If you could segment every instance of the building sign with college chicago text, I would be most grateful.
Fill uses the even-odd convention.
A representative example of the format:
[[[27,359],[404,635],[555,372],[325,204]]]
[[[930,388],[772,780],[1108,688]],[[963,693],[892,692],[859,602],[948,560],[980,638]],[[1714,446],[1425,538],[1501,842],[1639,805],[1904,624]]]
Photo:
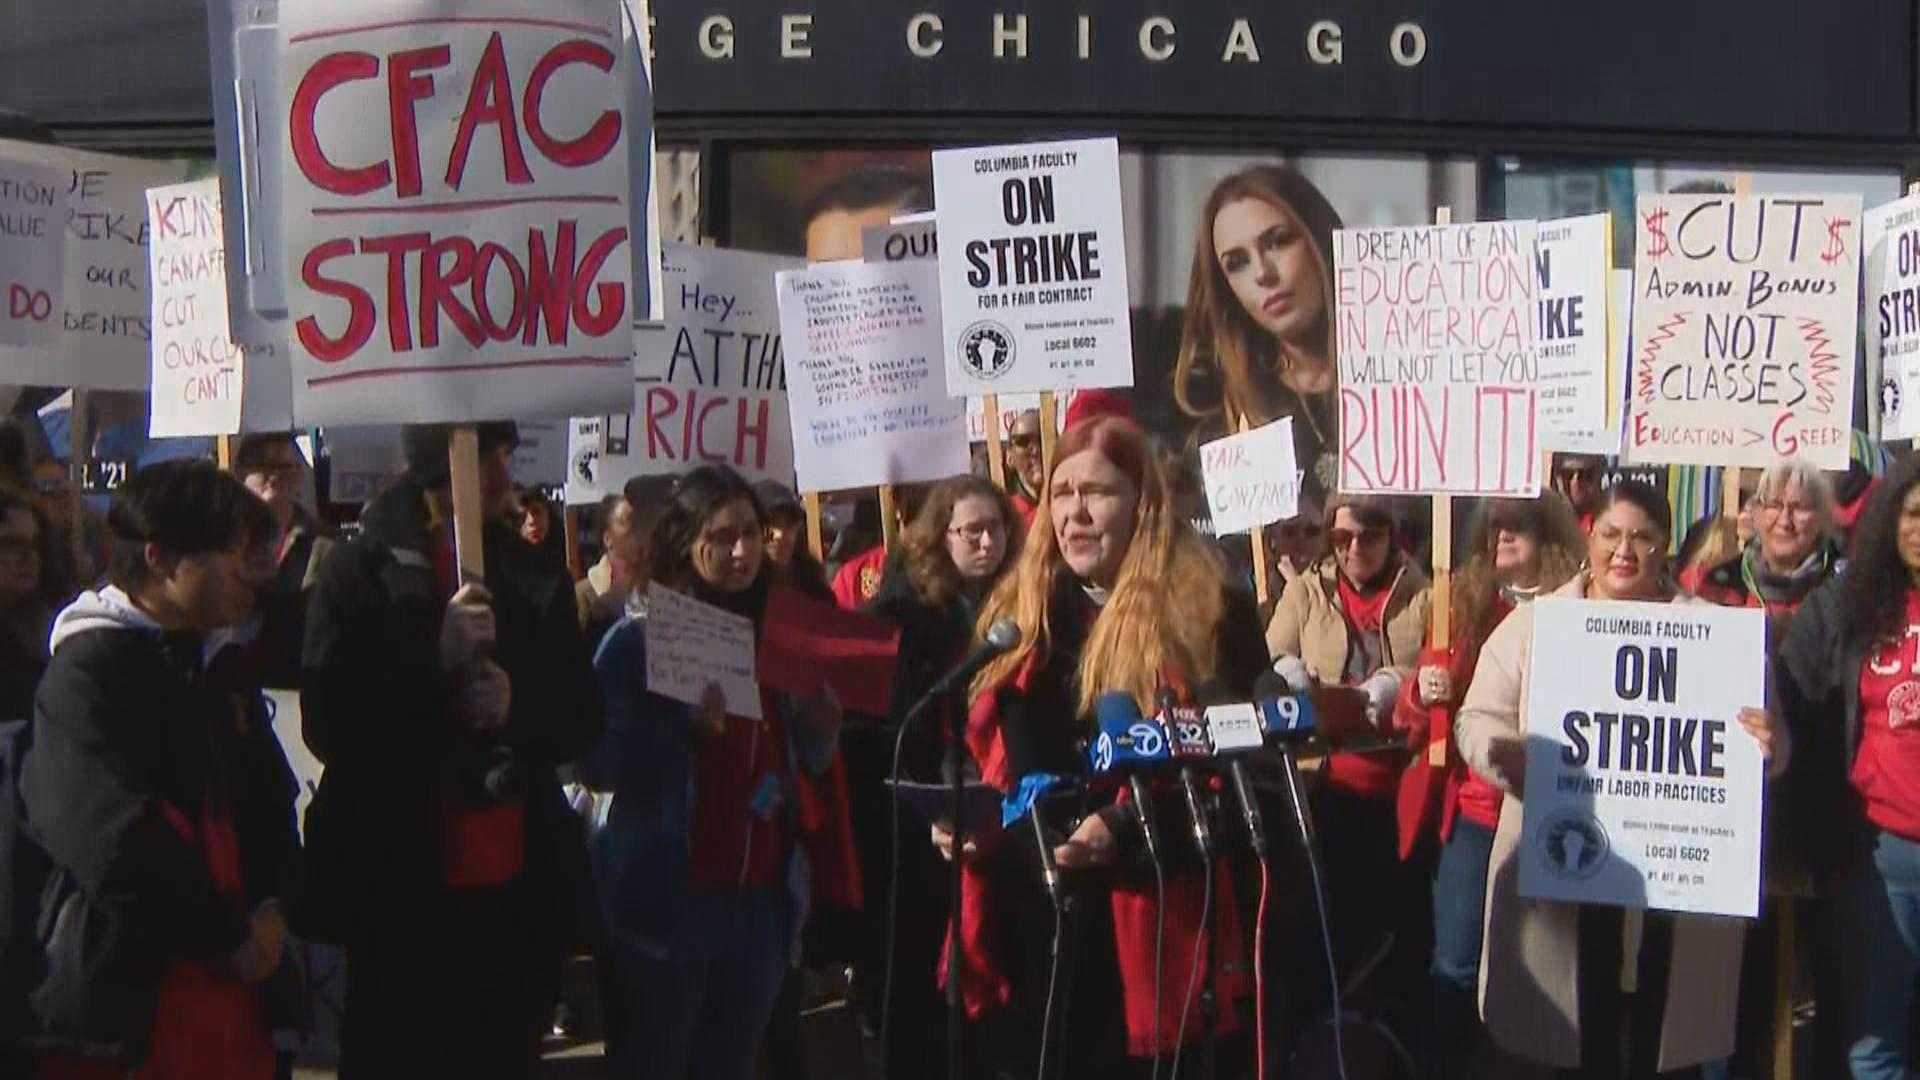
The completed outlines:
[[[1042,114],[1076,118],[1190,117],[1511,125],[1754,136],[1901,137],[1914,133],[1911,50],[1900,62],[1861,65],[1860,56],[1888,57],[1887,40],[1911,40],[1912,10],[1902,10],[1891,27],[1884,0],[1838,0],[1815,6],[1795,0],[1756,0],[1741,7],[1739,18],[1674,19],[1663,0],[1622,0],[1608,5],[1443,4],[1436,0],[1397,0],[1391,4],[1242,5],[1213,0],[1127,0],[1038,5],[1025,0],[731,0],[657,5],[654,22],[659,117],[666,125],[713,116]],[[1812,95],[1772,71],[1844,64],[1851,76]]]

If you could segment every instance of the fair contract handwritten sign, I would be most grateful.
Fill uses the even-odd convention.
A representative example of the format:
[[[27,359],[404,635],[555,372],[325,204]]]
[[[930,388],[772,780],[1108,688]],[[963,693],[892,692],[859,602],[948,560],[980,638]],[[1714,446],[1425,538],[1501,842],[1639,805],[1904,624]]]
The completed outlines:
[[[1765,613],[1707,605],[1601,602],[1548,598],[1535,602],[1527,724],[1528,746],[1519,885],[1523,897],[1691,913],[1755,917],[1760,899],[1762,811],[1765,765],[1757,743],[1738,723],[1739,711],[1765,701]]]
[[[647,688],[654,693],[698,707],[710,683],[719,685],[725,696],[727,714],[754,720],[762,719],[761,699],[756,673],[754,628],[750,619],[724,611],[654,583],[649,587],[646,628]]]
[[[1296,465],[1291,417],[1249,431],[1222,438],[1201,446],[1203,480],[1216,535],[1244,533],[1297,515],[1300,477]]]

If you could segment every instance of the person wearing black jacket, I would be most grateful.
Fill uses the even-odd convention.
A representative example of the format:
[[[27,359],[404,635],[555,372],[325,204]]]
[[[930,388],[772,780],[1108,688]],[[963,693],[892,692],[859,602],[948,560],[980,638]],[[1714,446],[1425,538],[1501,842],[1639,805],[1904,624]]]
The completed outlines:
[[[566,577],[500,522],[511,491],[510,456],[518,435],[510,422],[479,425],[486,582],[459,584],[450,532],[449,427],[413,425],[402,433],[409,471],[365,509],[361,537],[335,550],[322,568],[310,602],[302,688],[303,740],[326,768],[306,821],[317,911],[325,916],[324,930],[346,947],[349,981],[342,1037],[342,1080],[371,1077],[534,1076],[568,947],[581,938],[591,896],[583,833],[564,802],[554,769],[589,750],[602,730],[601,706]]]
[[[985,479],[958,476],[935,485],[897,545],[897,555],[867,611],[887,617],[901,629],[889,726],[862,732],[851,729],[843,738],[856,814],[853,818],[866,886],[867,912],[855,957],[855,986],[870,1028],[886,1028],[886,1076],[938,1075],[945,1066],[945,1027],[937,977],[949,901],[947,870],[932,848],[921,842],[927,826],[894,801],[881,783],[892,771],[898,726],[917,701],[968,651],[981,605],[1016,554],[1021,520],[1008,494]],[[905,735],[899,769],[902,779],[928,782],[940,779],[945,724],[954,718],[936,709]],[[893,844],[893,828],[901,829],[901,843]],[[885,891],[897,880],[895,897]]]
[[[264,717],[258,687],[218,663],[231,628],[249,620],[256,586],[247,555],[271,531],[264,512],[241,485],[205,461],[153,465],[134,476],[109,513],[112,587],[80,595],[56,620],[21,777],[27,834],[53,867],[39,898],[43,976],[32,991],[44,1079],[137,1074],[153,1080],[210,1076],[262,1080],[275,1075],[272,1029],[281,1022],[266,991],[277,972],[285,980],[281,904],[299,890],[291,776]]]
[[[270,551],[272,572],[259,598],[260,624],[249,649],[264,685],[275,689],[298,689],[308,593],[334,539],[299,503],[298,498],[305,465],[292,436],[282,433],[248,435],[239,440],[232,457],[232,472],[272,513],[276,528]]]

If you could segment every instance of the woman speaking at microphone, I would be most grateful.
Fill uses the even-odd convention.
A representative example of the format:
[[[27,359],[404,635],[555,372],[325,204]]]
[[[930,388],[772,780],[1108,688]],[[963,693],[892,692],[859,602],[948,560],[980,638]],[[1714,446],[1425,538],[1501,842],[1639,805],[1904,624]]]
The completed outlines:
[[[1152,715],[1164,690],[1177,695],[1209,682],[1245,700],[1265,665],[1253,599],[1230,590],[1222,563],[1168,505],[1166,482],[1144,432],[1128,418],[1101,416],[1068,428],[1042,490],[1034,528],[1016,565],[988,599],[979,626],[1010,618],[1020,628],[1020,644],[985,667],[974,683],[966,741],[985,781],[1010,794],[1047,776],[1081,777],[1089,770],[1082,746],[1091,733],[1096,699],[1111,692],[1127,696],[1142,714]],[[1156,831],[1165,880],[1163,907],[1151,868],[1144,866],[1139,822],[1129,802],[1095,794],[1063,843],[1049,852],[1080,896],[1062,948],[1076,959],[1059,977],[1072,988],[1057,996],[1049,1044],[1068,1059],[1048,1075],[1118,1077],[1168,1075],[1153,1059],[1175,1055],[1182,1033],[1190,1044],[1203,1037],[1191,978],[1205,963],[1210,925],[1215,965],[1197,977],[1216,989],[1220,1033],[1236,1027],[1233,1003],[1249,986],[1238,914],[1224,869],[1214,872],[1210,921],[1202,918],[1206,882],[1183,808],[1176,817],[1171,802]],[[1015,1076],[1032,1075],[1038,1062],[1049,995],[1048,959],[1055,923],[1035,845],[1023,827],[971,852],[961,924],[965,954],[963,988],[969,1014],[985,1025],[999,1068]]]
[[[1563,1076],[1612,1080],[1697,1075],[1697,1065],[1726,1057],[1732,1049],[1744,920],[1647,912],[1637,934],[1621,908],[1524,899],[1519,895],[1517,858],[1526,788],[1526,725],[1535,607],[1525,604],[1502,622],[1484,644],[1456,724],[1459,749],[1473,771],[1505,794],[1491,853],[1481,968],[1482,1015],[1492,1039],[1503,1051],[1564,1070]],[[1612,602],[1698,603],[1673,584],[1667,558],[1671,521],[1667,501],[1645,484],[1624,480],[1608,489],[1599,502],[1588,545],[1587,568],[1552,594],[1556,597]],[[1773,776],[1785,765],[1787,735],[1766,711],[1751,707],[1740,712],[1740,724],[1757,742]]]

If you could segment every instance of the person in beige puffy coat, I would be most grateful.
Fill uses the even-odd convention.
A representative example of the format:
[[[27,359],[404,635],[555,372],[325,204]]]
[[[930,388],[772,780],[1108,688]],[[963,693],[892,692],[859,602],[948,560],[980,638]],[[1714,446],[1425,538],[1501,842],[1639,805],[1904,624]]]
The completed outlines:
[[[1536,605],[1526,605],[1503,622],[1486,643],[1456,723],[1459,749],[1471,768],[1511,796],[1504,801],[1489,869],[1481,976],[1481,1012],[1494,1042],[1508,1053],[1587,1077],[1690,1075],[1693,1067],[1725,1057],[1732,1051],[1745,920],[1538,901],[1519,896],[1517,850],[1523,830],[1529,679]],[[1587,569],[1553,595],[1573,599],[1699,603],[1673,586],[1666,554],[1672,525],[1666,501],[1649,487],[1630,481],[1614,485],[1603,496],[1590,537]],[[1786,764],[1786,733],[1761,709],[1746,709],[1740,715],[1741,726],[1758,741],[1775,777]],[[1623,993],[1624,957],[1631,957],[1637,993]]]

